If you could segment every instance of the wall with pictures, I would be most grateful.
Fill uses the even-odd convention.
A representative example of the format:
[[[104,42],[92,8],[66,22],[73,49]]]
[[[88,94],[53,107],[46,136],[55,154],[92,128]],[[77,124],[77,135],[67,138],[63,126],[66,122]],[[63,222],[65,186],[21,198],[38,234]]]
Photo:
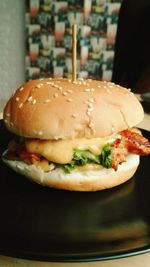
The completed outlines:
[[[26,76],[27,80],[42,77],[56,77],[61,76],[71,78],[72,68],[72,34],[71,27],[75,22],[77,25],[77,76],[84,78],[90,77],[91,78],[111,81],[113,64],[115,39],[116,35],[119,10],[121,4],[121,0],[72,0],[64,1],[42,0],[28,0],[26,8],[26,31],[27,41],[26,64]]]

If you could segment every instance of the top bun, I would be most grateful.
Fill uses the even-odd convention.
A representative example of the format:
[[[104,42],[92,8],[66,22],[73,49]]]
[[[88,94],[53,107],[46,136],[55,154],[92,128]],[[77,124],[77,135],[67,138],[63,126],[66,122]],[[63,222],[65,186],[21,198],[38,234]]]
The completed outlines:
[[[43,79],[33,80],[26,83],[15,92],[6,105],[4,111],[4,120],[7,128],[12,132],[18,135],[31,138],[46,139],[62,139],[81,138],[83,137],[88,138],[108,136],[136,125],[143,119],[144,113],[141,105],[135,96],[127,89],[113,83],[88,79],[86,80],[80,79],[75,82],[67,79],[59,78],[49,78],[47,79]]]

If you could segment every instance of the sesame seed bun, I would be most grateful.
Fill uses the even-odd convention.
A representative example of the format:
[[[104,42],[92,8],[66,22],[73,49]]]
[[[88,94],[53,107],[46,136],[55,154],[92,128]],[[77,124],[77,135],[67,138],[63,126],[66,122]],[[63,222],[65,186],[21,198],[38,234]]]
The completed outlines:
[[[30,81],[20,87],[10,99],[6,105],[3,116],[6,127],[12,132],[20,136],[43,139],[56,139],[87,138],[102,137],[109,136],[120,131],[136,125],[143,119],[144,113],[141,105],[135,96],[127,89],[109,82],[98,81],[89,79],[85,80],[77,80],[76,82],[66,79],[50,79],[41,79]]]
[[[95,191],[107,189],[114,187],[123,183],[130,179],[134,174],[139,164],[139,155],[129,154],[127,157],[127,161],[118,166],[118,170],[115,172],[113,168],[109,169],[103,168],[99,170],[93,170],[81,171],[77,169],[68,174],[64,173],[62,169],[58,168],[50,172],[45,172],[41,169],[36,167],[34,164],[30,165],[20,161],[9,160],[3,159],[6,164],[15,171],[27,177],[31,180],[42,185],[55,188],[68,190],[73,191]]]

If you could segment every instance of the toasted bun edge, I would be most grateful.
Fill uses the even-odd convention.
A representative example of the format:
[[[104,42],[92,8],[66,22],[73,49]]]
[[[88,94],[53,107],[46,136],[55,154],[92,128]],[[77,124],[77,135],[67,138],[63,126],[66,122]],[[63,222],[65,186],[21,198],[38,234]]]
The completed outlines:
[[[59,189],[63,189],[73,191],[95,191],[112,188],[125,182],[131,178],[134,174],[139,164],[139,156],[137,155],[131,154],[127,156],[127,161],[119,165],[117,172],[112,169],[107,169],[103,168],[102,170],[94,170],[81,172],[77,170],[72,171],[70,174],[66,174],[62,169],[56,169],[50,172],[44,172],[42,169],[38,168],[34,165],[27,165],[26,163],[18,161],[7,160],[3,158],[3,161],[11,168],[15,171],[23,175],[33,181],[42,185]]]

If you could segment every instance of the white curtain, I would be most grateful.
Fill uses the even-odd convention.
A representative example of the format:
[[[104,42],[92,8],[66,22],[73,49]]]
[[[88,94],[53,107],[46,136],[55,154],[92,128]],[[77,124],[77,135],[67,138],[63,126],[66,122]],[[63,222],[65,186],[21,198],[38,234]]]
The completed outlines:
[[[25,0],[0,0],[0,101],[8,99],[14,90],[21,84],[25,81]]]

